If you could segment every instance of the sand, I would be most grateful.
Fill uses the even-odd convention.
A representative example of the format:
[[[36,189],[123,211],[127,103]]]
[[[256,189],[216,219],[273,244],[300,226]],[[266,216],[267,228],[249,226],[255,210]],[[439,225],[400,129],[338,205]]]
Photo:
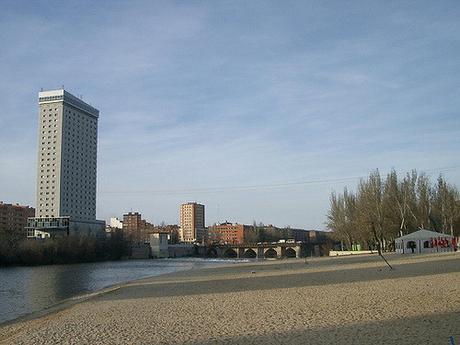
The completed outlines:
[[[250,263],[176,273],[133,282],[74,304],[70,303],[39,317],[25,319],[0,327],[0,344],[400,344],[450,344],[449,337],[454,335],[456,344],[460,344],[460,254],[387,256],[394,269],[390,270],[378,256],[328,258],[289,260]]]

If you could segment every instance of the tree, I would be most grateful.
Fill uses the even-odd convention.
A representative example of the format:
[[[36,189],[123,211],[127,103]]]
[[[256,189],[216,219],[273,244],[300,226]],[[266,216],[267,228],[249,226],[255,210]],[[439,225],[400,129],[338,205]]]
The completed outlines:
[[[334,193],[331,194],[330,201],[331,208],[328,214],[328,220],[327,227],[333,231],[333,237],[341,242],[345,242],[348,248],[351,248],[357,236],[355,235],[356,223],[356,197],[345,188],[343,195],[338,195]]]
[[[354,242],[367,243],[369,247],[377,245],[378,249],[388,250],[396,237],[416,230],[420,228],[426,228],[449,233],[453,235],[457,234],[456,228],[460,226],[460,197],[458,189],[454,186],[448,184],[441,175],[433,187],[429,179],[424,173],[418,174],[416,170],[412,170],[400,181],[394,169],[383,180],[377,169],[369,174],[368,178],[360,180],[356,194],[351,193],[345,188],[343,194],[332,193],[330,199],[330,207],[327,217],[327,226],[333,232],[332,237],[351,246]]]
[[[418,177],[417,181],[416,194],[416,211],[414,211],[415,217],[417,221],[417,227],[424,229],[430,229],[432,228],[430,219],[432,214],[431,207],[431,196],[432,192],[429,179],[426,175],[422,173]]]
[[[393,233],[398,233],[401,237],[407,230],[408,207],[407,200],[407,195],[406,191],[403,187],[403,183],[398,183],[397,172],[393,169],[387,176],[384,186],[383,202],[384,206],[384,217],[386,226],[390,228]]]
[[[361,228],[364,232],[364,236],[368,238],[373,238],[379,250],[386,249],[387,243],[384,219],[384,205],[383,201],[384,187],[379,171],[375,170],[374,172],[371,172],[367,180],[361,180],[358,187],[358,215]]]
[[[447,184],[442,175],[440,175],[437,180],[437,183],[434,189],[433,194],[432,200],[434,212],[434,221],[436,225],[437,230],[446,233],[448,226],[447,205],[449,201],[449,188]]]

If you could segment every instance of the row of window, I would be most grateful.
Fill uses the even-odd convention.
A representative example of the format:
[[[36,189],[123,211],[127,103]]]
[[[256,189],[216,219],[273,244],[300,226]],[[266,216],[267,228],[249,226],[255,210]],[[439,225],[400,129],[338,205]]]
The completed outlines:
[[[56,183],[56,179],[42,179],[39,181],[39,185],[44,185],[44,184],[48,185],[50,184],[54,184]]]

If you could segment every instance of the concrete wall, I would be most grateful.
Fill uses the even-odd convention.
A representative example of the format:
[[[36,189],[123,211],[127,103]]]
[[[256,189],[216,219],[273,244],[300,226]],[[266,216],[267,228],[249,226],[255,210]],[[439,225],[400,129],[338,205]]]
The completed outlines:
[[[100,237],[105,236],[105,221],[87,221],[89,222],[75,221],[70,218],[69,227],[69,235],[74,236],[91,236]]]
[[[132,246],[131,250],[131,254],[130,259],[146,259],[150,258],[150,249],[149,245],[141,244],[139,245]]]
[[[151,254],[153,258],[165,258],[169,257],[168,242],[168,234],[166,233],[153,233],[155,234],[150,234],[150,242]]]
[[[169,245],[168,248],[168,255],[170,258],[181,257],[192,256],[196,254],[196,250],[194,245],[192,244],[177,244],[175,245]]]

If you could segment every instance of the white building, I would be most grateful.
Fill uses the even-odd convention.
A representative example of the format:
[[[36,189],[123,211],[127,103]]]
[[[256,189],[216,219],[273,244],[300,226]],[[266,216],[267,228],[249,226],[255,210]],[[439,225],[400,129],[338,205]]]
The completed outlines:
[[[453,237],[449,235],[423,229],[422,229],[398,238],[395,240],[396,252],[401,254],[420,253],[427,253],[444,252],[453,251]]]
[[[84,234],[95,234],[104,230],[105,222],[96,220],[96,186],[97,164],[97,126],[99,114],[98,110],[62,89],[56,90],[39,92],[39,133],[37,183],[37,204],[35,218],[30,218],[27,227],[29,237],[37,237],[44,232],[54,235],[75,233]]]
[[[122,229],[123,227],[123,222],[117,218],[110,218],[110,226],[111,228]]]
[[[159,232],[161,233],[156,233],[150,234],[150,243],[151,253],[153,258],[166,258],[169,256],[168,247],[168,240],[169,234]]]

